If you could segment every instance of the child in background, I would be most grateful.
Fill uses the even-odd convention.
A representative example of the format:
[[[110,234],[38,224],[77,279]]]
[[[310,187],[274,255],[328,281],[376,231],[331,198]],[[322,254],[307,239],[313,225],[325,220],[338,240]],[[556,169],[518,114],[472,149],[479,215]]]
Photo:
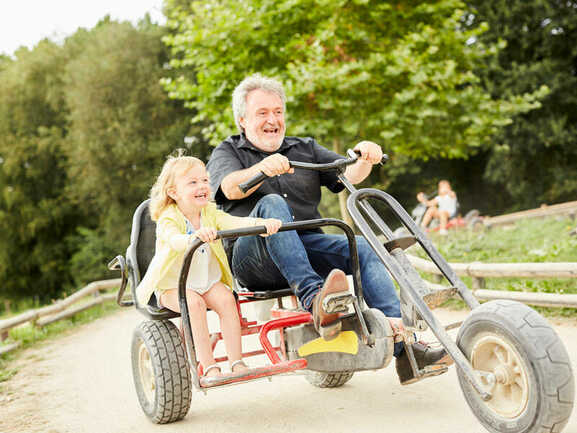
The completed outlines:
[[[455,217],[457,212],[457,198],[455,193],[452,189],[450,183],[446,180],[441,180],[438,184],[438,195],[431,200],[427,200],[423,192],[418,192],[417,197],[418,201],[425,204],[428,208],[421,223],[421,227],[425,229],[433,218],[438,218],[440,221],[440,229],[439,233],[442,235],[447,235],[447,224],[450,218]]]
[[[178,279],[185,251],[195,237],[207,243],[196,250],[191,263],[186,286],[187,300],[196,354],[206,376],[221,376],[220,366],[215,362],[210,342],[207,318],[207,307],[219,314],[222,333],[232,373],[238,373],[248,369],[242,358],[240,322],[235,299],[231,289],[233,280],[231,271],[221,240],[215,241],[217,230],[235,229],[250,226],[265,225],[268,235],[275,234],[283,223],[279,220],[232,216],[216,208],[215,204],[210,202],[211,192],[208,175],[204,163],[199,159],[189,156],[182,156],[180,151],[178,156],[167,159],[158,178],[151,190],[150,212],[152,220],[156,221],[156,252],[145,275],[135,292],[140,305],[146,305],[154,292],[159,304],[173,311],[180,312],[178,300]]]

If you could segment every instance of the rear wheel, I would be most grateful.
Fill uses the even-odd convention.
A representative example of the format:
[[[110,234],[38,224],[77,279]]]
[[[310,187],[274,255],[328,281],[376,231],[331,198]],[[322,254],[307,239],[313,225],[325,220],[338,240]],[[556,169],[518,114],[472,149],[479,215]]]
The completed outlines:
[[[309,383],[320,388],[334,388],[342,386],[352,378],[355,372],[348,372],[326,373],[311,371],[306,371],[306,378]]]
[[[461,387],[467,402],[478,419],[489,431],[497,433],[533,433],[560,432],[571,414],[574,400],[574,381],[569,358],[561,340],[547,322],[536,312],[526,305],[511,301],[491,301],[475,309],[463,324],[457,337],[457,343],[465,355],[470,361],[484,388],[493,395],[489,401],[483,401],[465,378],[461,371],[457,370]]]
[[[173,422],[184,418],[189,410],[191,402],[191,383],[190,372],[183,344],[178,330],[174,324],[167,320],[142,322],[134,331],[131,352],[133,377],[138,398],[143,411],[154,423],[161,424]]]

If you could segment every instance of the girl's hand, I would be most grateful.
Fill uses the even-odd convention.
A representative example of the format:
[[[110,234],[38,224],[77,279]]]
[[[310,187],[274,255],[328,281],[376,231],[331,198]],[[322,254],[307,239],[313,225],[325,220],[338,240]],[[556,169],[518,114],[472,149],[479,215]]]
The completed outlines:
[[[263,221],[263,225],[267,228],[267,232],[266,234],[262,234],[259,236],[265,237],[276,233],[282,225],[282,221],[277,219],[266,219]]]
[[[217,235],[217,231],[215,228],[207,227],[201,227],[200,229],[196,230],[193,236],[199,239],[204,242],[208,243],[213,241],[216,239]]]

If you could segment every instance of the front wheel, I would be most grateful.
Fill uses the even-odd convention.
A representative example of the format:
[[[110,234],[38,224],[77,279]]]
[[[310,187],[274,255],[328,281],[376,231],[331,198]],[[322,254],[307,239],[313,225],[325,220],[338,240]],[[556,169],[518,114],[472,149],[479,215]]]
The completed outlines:
[[[457,337],[457,344],[471,363],[486,390],[492,394],[492,398],[485,403],[468,382],[461,371],[457,370],[460,384],[466,400],[475,415],[488,430],[495,433],[531,433],[560,432],[567,422],[572,411],[574,399],[574,380],[569,358],[562,342],[549,324],[535,311],[526,305],[511,301],[491,301],[475,309],[463,324]]]
[[[153,320],[142,322],[134,331],[131,350],[133,377],[138,398],[144,412],[154,423],[161,424],[170,423],[184,418],[189,410],[191,402],[191,380],[189,366],[180,334],[175,325],[168,320]]]

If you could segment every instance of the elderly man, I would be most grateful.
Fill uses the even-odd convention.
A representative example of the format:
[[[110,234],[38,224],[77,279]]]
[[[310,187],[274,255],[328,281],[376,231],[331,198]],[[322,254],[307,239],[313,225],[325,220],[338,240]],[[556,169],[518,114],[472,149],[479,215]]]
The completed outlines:
[[[225,211],[234,215],[281,219],[286,222],[320,218],[318,207],[321,196],[321,185],[336,193],[344,188],[334,172],[317,172],[290,168],[289,160],[317,163],[331,162],[343,157],[319,145],[313,138],[285,137],[285,94],[282,84],[275,80],[256,74],[243,80],[234,91],[232,101],[234,117],[240,134],[229,137],[214,149],[208,164],[215,200]],[[336,316],[322,311],[322,298],[330,293],[346,290],[347,286],[345,273],[351,273],[351,262],[346,236],[325,234],[320,230],[282,232],[269,237],[242,237],[235,241],[232,247],[232,270],[239,282],[246,287],[272,290],[290,287],[298,298],[303,308],[313,313],[316,328],[335,322]],[[357,237],[359,261],[364,297],[368,306],[381,310],[388,318],[400,318],[400,304],[391,279],[383,264],[362,237]],[[346,168],[345,177],[354,184],[361,182],[370,174],[373,165],[381,161],[382,149],[371,141],[362,141],[353,148],[361,153],[358,162]],[[414,343],[413,348],[419,366],[448,364],[451,360],[444,349],[434,349],[422,343]],[[402,343],[396,343],[395,350],[397,373],[402,384],[414,382],[414,375]],[[270,177],[245,193],[238,188],[240,184],[254,177],[261,172]]]

